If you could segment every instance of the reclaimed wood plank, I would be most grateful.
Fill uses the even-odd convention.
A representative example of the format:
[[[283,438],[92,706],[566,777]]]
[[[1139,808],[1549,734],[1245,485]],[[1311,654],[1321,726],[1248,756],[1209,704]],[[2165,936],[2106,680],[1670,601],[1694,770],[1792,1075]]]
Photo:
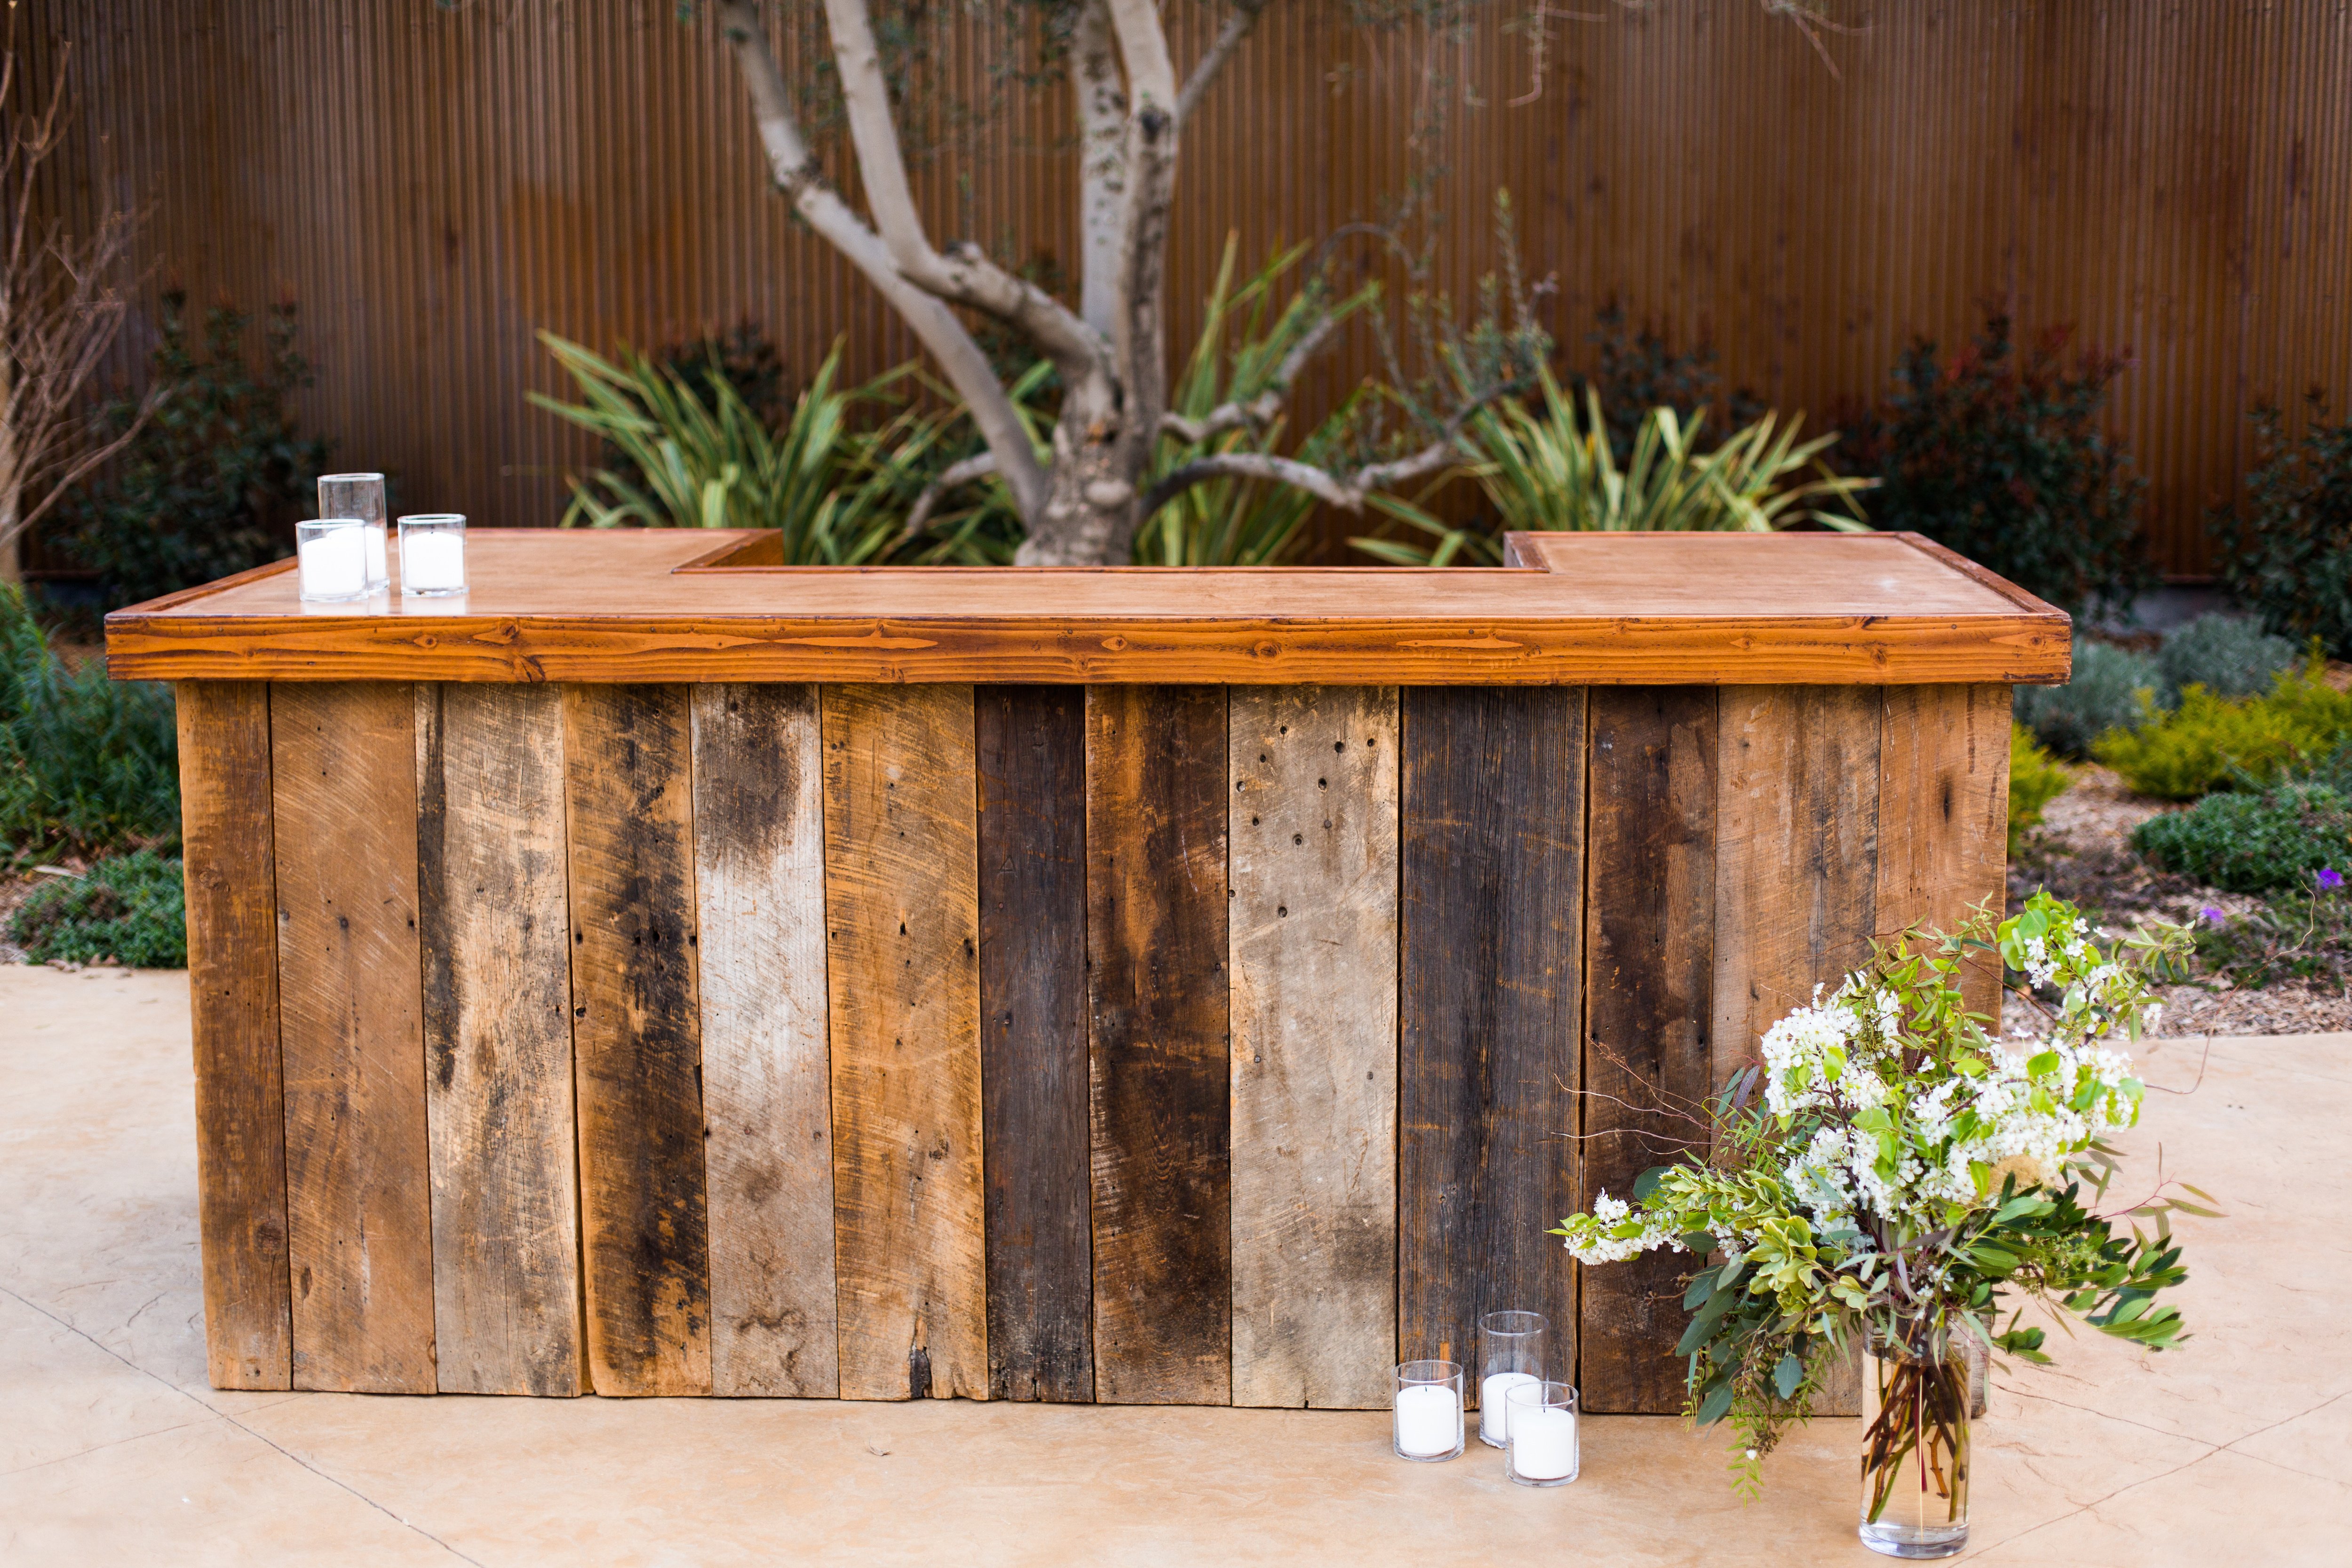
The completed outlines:
[[[429,1160],[420,1000],[421,954],[417,920],[417,815],[414,689],[404,683],[276,686],[270,694],[273,800],[294,1386],[300,1389],[424,1394],[436,1389]]]
[[[988,1397],[973,692],[963,686],[858,686],[824,689],[825,855],[841,1394],[845,1398]]]
[[[1094,1397],[1086,950],[1085,697],[1078,688],[993,686],[976,689],[982,1060],[987,1211],[988,1345],[991,1391],[998,1398],[1086,1403]]]
[[[185,682],[176,691],[186,932],[192,1008],[203,1289],[208,1378],[219,1389],[283,1390],[291,1386],[291,1338],[285,1185],[285,1108],[280,1060],[268,687],[256,682]]]
[[[568,686],[562,689],[572,956],[572,977],[587,1353],[593,1391],[607,1395],[707,1394],[711,1391],[707,1192],[695,945],[697,938],[688,689],[660,686]]]
[[[1368,1409],[1388,1404],[1396,1337],[1396,1102],[1398,939],[1398,694],[1394,688],[1240,688],[1230,694],[1231,997],[1233,1401],[1235,1405]]]
[[[424,684],[415,688],[418,894],[430,1156],[437,1388],[446,1393],[575,1395],[584,1391],[565,852],[562,718],[560,691],[548,686],[488,687]]]
[[[2011,695],[2007,685],[1891,686],[1885,690],[1879,813],[1879,855],[1874,912],[1878,933],[1890,939],[1914,925],[1955,929],[1988,899],[1998,915],[2006,891],[2007,787]],[[1990,954],[1971,962],[1962,987],[1969,1008],[1997,1020],[2000,981],[2000,961]]]
[[[1605,1191],[1626,1199],[1643,1169],[1672,1163],[1706,1135],[1704,1106],[1710,1091],[1716,881],[1717,702],[1713,689],[1685,686],[1598,689],[1591,695],[1586,852],[1586,974],[1580,1210]],[[1580,1273],[1577,1377],[1586,1408],[1603,1414],[1673,1414],[1681,1410],[1685,1366],[1673,1352],[1688,1318],[1679,1306],[1685,1258],[1654,1253]]]
[[[814,686],[696,686],[692,699],[693,786],[711,1292],[713,1392],[723,1395],[835,1397],[839,1389],[835,1264],[833,1157],[827,1027],[821,722]]]
[[[1571,1366],[1576,1285],[1568,1254],[1543,1231],[1576,1208],[1576,1096],[1580,1085],[1578,1038],[1581,1019],[1585,689],[1411,689],[1402,697],[1401,827],[1401,1042],[1399,1102],[1399,1358],[1448,1357],[1475,1368],[1477,1318],[1493,1310],[1540,1310],[1553,1325],[1555,1367]]]
[[[1227,1404],[1232,1396],[1226,816],[1228,715],[1223,687],[1089,687],[1087,696],[1087,868],[1096,1398],[1104,1403]]]

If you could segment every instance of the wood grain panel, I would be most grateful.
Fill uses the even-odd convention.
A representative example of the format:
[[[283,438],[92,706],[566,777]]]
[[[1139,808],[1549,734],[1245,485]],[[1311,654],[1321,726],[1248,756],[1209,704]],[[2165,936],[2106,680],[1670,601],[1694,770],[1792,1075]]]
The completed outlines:
[[[1401,832],[1401,1047],[1399,1103],[1399,1358],[1444,1357],[1475,1365],[1477,1317],[1496,1309],[1538,1310],[1555,1326],[1554,1364],[1570,1366],[1575,1287],[1568,1254],[1542,1232],[1576,1208],[1576,1105],[1581,976],[1586,692],[1571,688],[1544,690],[1408,689],[1402,698]]]
[[[1220,687],[1089,687],[1087,696],[1087,840],[1096,1398],[1106,1403],[1224,1404],[1230,1400],[1231,1237],[1229,1143],[1226,811],[1227,693]]]
[[[697,939],[688,689],[681,687],[568,686],[562,693],[572,950],[572,975],[588,1362],[595,1393],[617,1395],[709,1394],[712,1388],[705,1141],[695,948]]]
[[[1879,856],[1874,912],[1877,931],[1889,939],[1914,925],[1955,929],[1988,899],[1998,915],[2005,891],[2008,758],[2011,697],[2006,685],[1896,686],[1886,689],[1882,733]],[[1963,987],[1970,1009],[1997,1018],[2000,979],[1999,960],[1974,961]]]
[[[839,1389],[835,1264],[833,1158],[827,1033],[821,728],[816,688],[793,686],[697,686],[692,696],[694,822],[710,1269],[713,1391],[719,1394],[834,1397]]]
[[[991,686],[975,692],[979,784],[980,984],[987,1194],[987,1300],[991,1390],[999,1398],[1085,1402],[1094,1398],[1086,960],[1085,696],[1076,688]]]
[[[1704,1105],[1710,1089],[1716,879],[1717,704],[1714,690],[1691,687],[1596,689],[1591,696],[1588,789],[1584,1087],[1581,1113],[1581,1210],[1604,1191],[1626,1199],[1643,1169],[1673,1162],[1705,1136]],[[1683,1406],[1684,1363],[1673,1352],[1687,1319],[1679,1301],[1687,1258],[1669,1252],[1581,1270],[1578,1379],[1586,1408],[1601,1413],[1675,1414]]]
[[[1388,1404],[1396,1331],[1396,1184],[1398,695],[1393,688],[1242,689],[1230,694],[1231,1017],[1234,1404],[1367,1409]]]
[[[421,958],[417,915],[417,807],[414,689],[403,683],[275,687],[271,695],[272,784],[293,1339],[292,1380],[295,1388],[386,1393],[433,1393],[436,1386],[428,1143],[420,1002]]]
[[[434,1324],[442,1393],[578,1394],[585,1390],[581,1334],[579,1170],[572,1113],[571,963],[563,847],[563,702],[553,687],[419,686],[416,689],[417,912],[423,939],[425,1108],[432,1137]]]
[[[841,1394],[847,1398],[988,1396],[973,697],[966,686],[825,688],[823,693],[825,844]]]
[[[187,682],[175,693],[188,960],[192,1005],[203,1284],[208,1377],[215,1387],[281,1391],[291,1386],[291,1341],[285,1188],[285,1106],[280,1061],[268,687],[258,683]]]

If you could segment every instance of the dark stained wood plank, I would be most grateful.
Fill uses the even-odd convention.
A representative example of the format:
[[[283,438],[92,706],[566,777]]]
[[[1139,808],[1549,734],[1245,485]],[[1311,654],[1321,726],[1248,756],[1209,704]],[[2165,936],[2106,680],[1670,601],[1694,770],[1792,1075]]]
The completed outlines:
[[[1714,690],[1695,687],[1600,688],[1591,692],[1587,831],[1586,1007],[1580,1209],[1603,1191],[1626,1199],[1643,1169],[1673,1162],[1706,1136],[1704,1105],[1710,1091],[1716,879],[1717,702]],[[1586,1408],[1598,1413],[1674,1414],[1682,1408],[1685,1363],[1673,1353],[1687,1319],[1679,1302],[1687,1258],[1654,1253],[1581,1272],[1578,1378]]]
[[[713,1390],[722,1395],[834,1397],[838,1392],[830,1079],[827,1052],[821,724],[814,686],[697,686],[692,701],[699,981],[711,1283]]]
[[[709,1394],[711,1387],[704,1112],[701,1100],[688,689],[679,686],[569,686],[562,689],[572,952],[572,977],[588,1360],[594,1392],[620,1395]]]
[[[187,939],[193,1022],[203,1280],[208,1377],[215,1387],[281,1391],[290,1386],[291,1359],[284,1157],[285,1111],[279,1051],[268,687],[259,683],[184,682],[176,694]]]
[[[556,688],[424,685],[415,688],[419,904],[431,1163],[437,1387],[446,1393],[575,1395],[584,1391],[565,854],[562,699]]]
[[[1998,914],[2006,889],[2006,831],[2011,692],[2006,685],[1893,686],[1885,689],[1882,743],[1879,856],[1874,910],[1878,933],[1890,939],[1914,925],[1955,929],[1988,899]],[[1971,1010],[1997,1018],[2000,979],[1999,960],[1973,962],[1962,989]]]
[[[420,1002],[415,694],[406,683],[276,686],[271,694],[272,773],[294,1387],[378,1393],[433,1393],[436,1388],[428,1143]]]
[[[1399,1358],[1447,1357],[1476,1369],[1476,1320],[1489,1310],[1517,1309],[1542,1311],[1553,1324],[1555,1369],[1565,1372],[1576,1311],[1571,1260],[1546,1230],[1576,1208],[1575,1144],[1581,1009],[1585,690],[1419,688],[1403,692],[1401,847],[1401,1046],[1399,1102]]]
[[[1232,934],[1233,1401],[1237,1405],[1369,1409],[1389,1403],[1396,1331],[1396,1181],[1398,695],[1394,688],[1238,688],[1230,694]]]
[[[1223,687],[1089,687],[1087,696],[1087,857],[1096,1398],[1106,1403],[1226,1404],[1231,1398],[1231,1275],[1226,846],[1227,707]]]
[[[964,686],[863,686],[824,689],[825,853],[841,1393],[845,1398],[988,1397],[973,694]]]
[[[982,1072],[986,1159],[988,1346],[991,1392],[998,1398],[1086,1403],[1094,1397],[1086,947],[1085,693],[1078,688],[992,686],[976,689]]]

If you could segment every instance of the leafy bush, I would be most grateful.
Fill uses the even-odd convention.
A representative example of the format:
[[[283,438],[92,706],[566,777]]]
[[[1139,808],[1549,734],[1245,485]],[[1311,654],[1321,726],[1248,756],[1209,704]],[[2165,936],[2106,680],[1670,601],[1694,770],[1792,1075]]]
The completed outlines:
[[[0,583],[0,864],[42,861],[65,852],[169,844],[176,840],[179,826],[174,708],[169,688],[159,684],[111,682],[96,661],[73,675],[65,671],[16,587]]]
[[[137,968],[177,969],[186,967],[183,868],[180,860],[144,850],[99,862],[79,877],[54,881],[37,889],[16,911],[11,922],[10,936],[34,962],[112,962]]]
[[[2072,674],[2068,684],[2052,687],[2021,687],[2016,689],[2013,714],[2045,746],[2062,757],[2080,759],[2090,756],[2095,742],[2111,731],[2137,726],[2144,717],[2143,693],[2161,709],[2169,700],[2168,689],[2155,658],[2079,635],[2074,640]]]
[[[1579,388],[1598,395],[1612,447],[1619,452],[1632,451],[1640,426],[1651,409],[1667,408],[1687,425],[1720,400],[1726,411],[1724,427],[1737,430],[1754,423],[1769,411],[1766,405],[1746,387],[1722,395],[1716,351],[1704,341],[1696,348],[1676,351],[1666,335],[1647,325],[1634,328],[1622,306],[1612,300],[1596,311],[1595,325],[1586,341],[1596,350],[1593,371],[1574,377]]]
[[[2352,896],[2347,896],[2345,878],[2332,868],[2324,868],[2297,889],[2246,914],[2231,918],[2210,909],[2197,929],[2196,951],[2203,967],[2242,987],[2259,988],[2283,981],[2298,981],[2341,993],[2352,985]]]
[[[2037,742],[2032,733],[2021,724],[2012,723],[2008,793],[2008,843],[2012,855],[2019,849],[2024,832],[2041,822],[2044,808],[2073,785],[2073,774]]]
[[[2314,766],[2352,737],[2352,695],[2329,687],[2316,660],[2310,668],[2281,673],[2267,697],[2229,700],[2191,686],[2174,712],[2151,719],[2136,731],[2113,730],[2093,745],[2094,756],[2116,770],[2134,791],[2160,798],[2187,800],[2244,784],[2258,784]]]
[[[2219,547],[2218,574],[2224,587],[2256,613],[2272,631],[2300,640],[2315,637],[2337,657],[2352,658],[2352,421],[2327,424],[2324,399],[2315,393],[2309,424],[2299,441],[2284,437],[2279,409],[2266,406],[2254,409],[2258,466],[2249,474],[2243,507],[2218,512],[2209,524]]]
[[[2209,613],[2168,636],[2155,659],[2166,685],[2176,694],[2191,685],[2199,685],[2224,699],[2250,696],[2269,690],[2278,674],[2296,663],[2296,645],[2264,632],[2259,623],[2241,616]]]
[[[2326,784],[2297,781],[2261,792],[2215,794],[2187,810],[2150,818],[2133,832],[2132,846],[2162,868],[2189,875],[2210,886],[2243,893],[2259,893],[2309,885],[2317,871],[2352,862],[2352,797]]]
[[[70,556],[101,574],[110,606],[142,601],[291,554],[291,521],[314,505],[314,480],[328,464],[328,443],[299,437],[287,401],[311,380],[307,363],[296,349],[296,309],[287,302],[268,310],[260,368],[248,368],[241,342],[251,317],[226,304],[205,312],[201,350],[192,344],[183,290],[164,294],[152,372],[163,399],[146,426],[102,479],[86,488],[70,511],[64,543]],[[107,410],[109,420],[127,425],[137,405],[124,397]]]
[[[2160,580],[2147,554],[2136,511],[2145,482],[2134,475],[2127,448],[2096,427],[2110,384],[2129,363],[2125,355],[2085,352],[2070,373],[2063,362],[2065,329],[2044,333],[2020,359],[2006,315],[1994,314],[1978,342],[1944,364],[1935,342],[1919,338],[1904,354],[1895,374],[1897,388],[1853,447],[1853,461],[1882,479],[1872,510],[1880,526],[1923,532],[2071,612],[2121,608]]]

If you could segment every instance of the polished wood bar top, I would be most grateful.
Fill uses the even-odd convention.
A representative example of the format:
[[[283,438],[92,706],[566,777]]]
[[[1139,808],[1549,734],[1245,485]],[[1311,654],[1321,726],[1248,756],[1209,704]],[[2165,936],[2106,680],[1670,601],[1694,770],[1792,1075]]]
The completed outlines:
[[[1288,568],[803,568],[775,565],[774,535],[745,531],[478,530],[467,538],[468,594],[443,600],[387,595],[339,605],[300,603],[291,560],[114,613],[107,618],[109,671],[119,679],[626,682],[727,681],[1499,685],[2054,683],[2068,675],[2070,626],[2066,615],[1916,534],[1514,533],[1506,569]]]

